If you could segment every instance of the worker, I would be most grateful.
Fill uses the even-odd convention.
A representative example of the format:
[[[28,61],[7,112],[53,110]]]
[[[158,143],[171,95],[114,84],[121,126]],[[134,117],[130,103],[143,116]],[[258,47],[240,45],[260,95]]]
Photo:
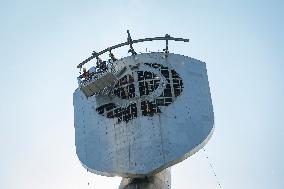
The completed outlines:
[[[106,61],[102,61],[100,67],[101,70],[104,71],[108,68],[107,67]]]
[[[86,71],[86,68],[83,68],[83,72],[81,76],[81,78],[83,78],[88,79],[89,77],[89,71]]]
[[[117,60],[112,52],[111,51],[109,55],[110,57],[113,62],[116,61],[117,61]]]
[[[107,68],[106,61],[103,61],[99,58],[97,58],[97,63],[96,68],[98,68],[98,72],[102,72],[106,70]]]
[[[98,56],[97,61],[96,68],[100,69],[102,62],[102,61]]]

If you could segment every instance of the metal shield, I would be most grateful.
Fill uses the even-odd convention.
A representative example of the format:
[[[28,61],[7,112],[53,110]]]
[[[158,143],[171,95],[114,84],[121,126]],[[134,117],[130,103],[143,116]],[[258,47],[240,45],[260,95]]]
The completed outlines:
[[[89,171],[106,176],[139,177],[149,176],[175,164],[187,158],[203,147],[209,139],[213,131],[214,123],[214,117],[210,91],[205,63],[192,58],[176,54],[169,54],[166,58],[164,53],[145,53],[120,59],[112,65],[118,74],[118,80],[111,92],[87,97],[79,88],[75,90],[73,98],[75,120],[74,118],[76,151],[80,161]]]

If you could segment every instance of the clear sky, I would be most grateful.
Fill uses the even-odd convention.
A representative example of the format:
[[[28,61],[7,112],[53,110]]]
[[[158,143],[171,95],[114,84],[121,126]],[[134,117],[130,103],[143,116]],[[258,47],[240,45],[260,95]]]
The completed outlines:
[[[97,176],[87,172],[80,164],[75,152],[72,95],[77,86],[76,77],[78,73],[76,65],[89,56],[93,50],[100,50],[126,40],[126,30],[130,28],[133,38],[163,36],[167,33],[176,37],[190,38],[190,43],[170,43],[170,51],[199,59],[206,62],[211,90],[215,115],[215,132],[205,149],[172,168],[172,189],[200,188],[205,189],[218,188],[217,181],[211,169],[211,162],[223,189],[265,189],[269,188],[278,189],[284,188],[284,57],[284,1],[240,0],[231,1],[219,0],[190,0],[186,1],[138,0],[64,1],[0,0],[0,57],[1,71],[0,114],[1,118],[0,131],[0,189],[29,189],[33,188],[48,189],[66,188],[71,189],[105,188],[112,189],[118,187],[120,179]],[[146,47],[151,51],[163,50],[165,43],[153,42],[134,46],[138,52],[145,52]],[[127,56],[126,49],[114,52],[118,57]]]

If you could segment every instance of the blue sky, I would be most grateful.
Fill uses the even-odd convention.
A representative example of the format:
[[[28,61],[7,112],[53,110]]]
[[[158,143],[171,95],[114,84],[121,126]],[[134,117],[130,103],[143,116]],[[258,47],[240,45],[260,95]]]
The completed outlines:
[[[1,1],[0,2],[0,54],[1,74],[0,113],[1,117],[0,132],[1,155],[0,188],[6,189],[55,188],[81,189],[94,188],[117,188],[121,178],[111,178],[96,176],[88,172],[81,166],[75,153],[72,96],[77,84],[76,77],[78,73],[76,65],[91,54],[93,50],[100,50],[126,40],[126,30],[130,29],[134,38],[162,36],[169,32],[171,36],[189,38],[191,43],[170,43],[170,51],[206,61],[215,115],[215,132],[205,149],[172,168],[172,188],[186,189],[191,188],[201,188],[206,189],[219,188],[210,167],[212,163],[223,188],[237,189],[266,188],[284,189],[284,152],[283,148],[284,138],[284,26],[284,1],[243,1],[208,0],[168,1],[157,0],[77,1]],[[134,46],[138,52],[145,52],[146,47],[151,51],[161,50],[165,44],[158,42],[153,42]],[[118,57],[127,56],[126,48],[114,52]]]

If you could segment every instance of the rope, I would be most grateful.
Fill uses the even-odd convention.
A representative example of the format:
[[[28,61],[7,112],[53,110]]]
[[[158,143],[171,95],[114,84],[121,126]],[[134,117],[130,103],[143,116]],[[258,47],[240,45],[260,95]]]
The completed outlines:
[[[208,159],[211,170],[213,174],[220,189],[222,189],[222,187],[220,181],[217,176],[216,172],[213,166],[213,163],[210,161],[209,156],[208,156],[206,151],[204,147],[203,150],[205,153],[206,159]]]

